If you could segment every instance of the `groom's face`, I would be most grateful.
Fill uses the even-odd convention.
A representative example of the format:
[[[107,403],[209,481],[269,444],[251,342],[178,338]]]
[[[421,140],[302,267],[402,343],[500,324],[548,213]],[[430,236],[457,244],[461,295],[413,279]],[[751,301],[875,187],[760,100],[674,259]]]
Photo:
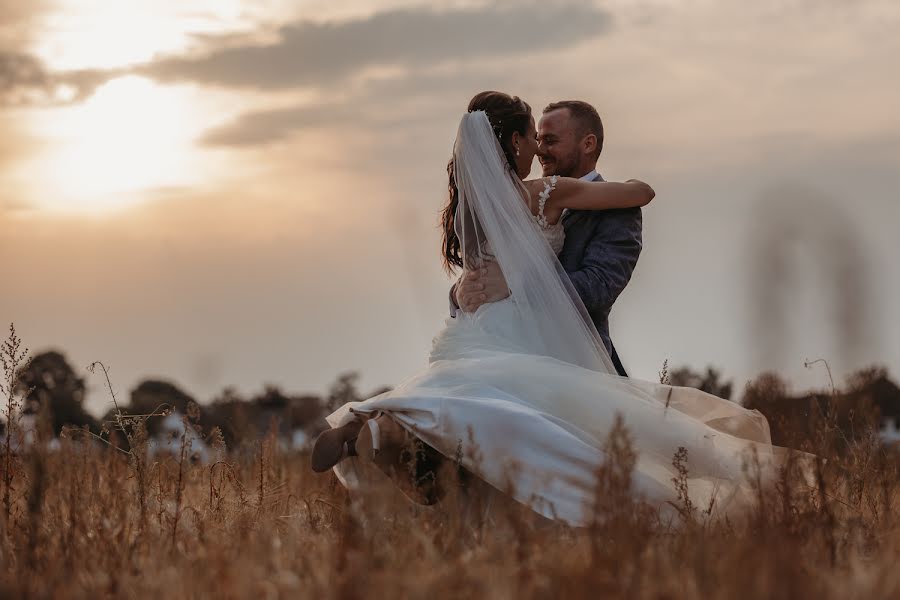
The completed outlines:
[[[576,126],[568,108],[561,108],[543,114],[538,124],[538,156],[544,176],[555,175],[570,177],[576,176],[575,171],[578,167],[581,157],[576,138]]]

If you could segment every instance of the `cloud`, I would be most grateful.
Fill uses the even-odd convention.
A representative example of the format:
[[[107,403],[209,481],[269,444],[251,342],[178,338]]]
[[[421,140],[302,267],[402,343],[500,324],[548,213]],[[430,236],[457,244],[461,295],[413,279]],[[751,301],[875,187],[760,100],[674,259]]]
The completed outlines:
[[[21,98],[32,91],[48,90],[50,85],[50,75],[39,60],[27,54],[8,52],[2,52],[0,56],[0,102],[7,104],[16,103],[16,99]]]
[[[526,101],[533,102],[527,93],[536,86],[527,82],[535,79],[536,64],[532,59],[515,64],[511,61],[479,65],[467,64],[439,68],[417,67],[392,77],[372,79],[336,94],[326,94],[326,99],[294,106],[249,111],[207,132],[200,142],[209,146],[251,147],[289,140],[296,133],[311,130],[354,128],[377,132],[382,137],[390,133],[418,131],[419,127],[432,128],[436,119],[454,118],[474,94],[482,90],[495,89],[522,96]],[[534,111],[539,112],[542,106],[532,106]]]
[[[264,45],[250,43],[216,49],[202,56],[164,58],[139,68],[139,72],[163,81],[192,81],[218,86],[264,89],[312,87],[341,82],[369,67],[390,66],[410,67],[442,64],[463,60],[491,60],[555,48],[569,47],[607,32],[613,22],[610,13],[598,8],[567,3],[488,6],[440,12],[429,8],[399,9],[377,13],[369,17],[337,22],[302,21],[284,26],[279,31],[279,41]]]
[[[273,109],[264,109],[243,113],[231,121],[210,130],[200,140],[203,145],[212,146],[249,147],[285,141],[298,132],[315,129],[337,130],[342,128],[365,129],[370,130],[412,126],[416,120],[415,116],[403,109],[407,103],[421,99],[424,95],[440,97],[444,84],[436,79],[413,76],[404,76],[391,79],[396,87],[379,82],[367,84],[351,95],[319,102]],[[456,80],[454,88],[457,93],[470,87]],[[406,89],[422,85],[416,91],[407,94]],[[436,103],[432,100],[428,106],[436,109]],[[434,88],[429,87],[429,82],[435,83]],[[385,106],[392,107],[386,111]]]
[[[251,147],[284,141],[300,131],[344,126],[384,129],[434,114],[445,99],[451,106],[460,105],[481,89],[505,89],[505,84],[516,79],[515,72],[523,77],[534,76],[531,69],[517,70],[510,66],[514,58],[555,49],[563,50],[608,32],[612,19],[608,13],[594,8],[552,4],[524,9],[485,7],[443,13],[424,8],[383,12],[367,18],[333,24],[299,23],[281,28],[281,42],[270,46],[232,46],[198,59],[169,59],[148,67],[150,75],[166,79],[178,77],[193,78],[209,84],[273,89],[333,84],[324,101],[301,105],[249,111],[208,132],[200,141],[207,146]],[[339,89],[334,84],[344,82],[367,67],[400,66],[401,74]]]
[[[37,32],[39,20],[53,9],[54,0],[31,0],[27,2],[18,2],[11,0],[0,2],[0,51],[9,50],[15,48],[22,48]]]
[[[0,49],[0,106],[46,106],[81,102],[105,81],[130,73],[148,76],[163,82],[189,81],[214,86],[268,90],[331,87],[342,84],[367,68],[388,66],[417,70],[461,61],[471,65],[554,49],[564,49],[608,32],[613,19],[609,12],[598,8],[564,3],[493,6],[442,11],[427,8],[399,9],[381,12],[368,17],[334,22],[297,21],[280,27],[276,43],[263,43],[248,35],[202,36],[207,50],[203,55],[162,57],[147,64],[124,69],[54,72],[37,57],[25,52]],[[248,114],[240,119],[257,126],[282,120],[303,124],[309,121],[308,111],[290,110]],[[226,130],[209,136],[214,143],[252,143],[256,140]],[[262,133],[256,135],[264,140],[270,138]]]
[[[79,102],[91,95],[96,88],[104,82],[121,74],[120,71],[85,70],[65,72],[55,72],[48,70],[42,61],[36,57],[26,53],[0,51],[0,107],[54,105]]]
[[[46,98],[52,90],[51,77],[41,60],[24,50],[32,46],[41,33],[40,23],[54,8],[54,0],[37,0],[26,2],[0,1],[0,109],[6,106],[31,104],[40,98]]]
[[[310,127],[319,126],[330,127],[343,116],[349,117],[350,113],[344,105],[321,105],[294,107],[282,109],[257,111],[245,113],[232,122],[209,131],[201,141],[204,145],[215,146],[253,146],[281,141],[287,138],[296,131]]]

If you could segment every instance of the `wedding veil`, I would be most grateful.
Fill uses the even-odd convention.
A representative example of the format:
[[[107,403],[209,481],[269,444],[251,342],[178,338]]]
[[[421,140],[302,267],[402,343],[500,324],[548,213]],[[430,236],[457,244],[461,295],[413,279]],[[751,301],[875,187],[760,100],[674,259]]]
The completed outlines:
[[[496,261],[503,273],[531,352],[609,374],[617,373],[608,353],[581,300],[526,205],[527,192],[518,177],[512,173],[487,115],[483,110],[464,114],[460,124],[453,152],[454,176],[459,196],[455,224],[465,269],[477,269],[486,262]]]

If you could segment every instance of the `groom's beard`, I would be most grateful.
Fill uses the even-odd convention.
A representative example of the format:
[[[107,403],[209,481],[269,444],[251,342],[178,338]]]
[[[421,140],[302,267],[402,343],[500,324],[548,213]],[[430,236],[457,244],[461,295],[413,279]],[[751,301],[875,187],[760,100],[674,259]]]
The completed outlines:
[[[543,176],[547,176],[556,175],[562,177],[574,177],[576,169],[578,168],[578,159],[577,155],[571,155],[561,159],[557,159],[551,156],[547,156],[548,162],[541,162]]]

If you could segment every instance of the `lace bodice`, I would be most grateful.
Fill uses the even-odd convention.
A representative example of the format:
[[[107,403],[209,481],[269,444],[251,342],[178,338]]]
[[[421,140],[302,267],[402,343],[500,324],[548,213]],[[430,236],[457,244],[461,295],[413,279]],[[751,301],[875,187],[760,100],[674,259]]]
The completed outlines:
[[[561,222],[545,227],[539,224],[542,233],[557,256],[562,250],[565,240],[565,231]]]
[[[557,256],[562,250],[565,239],[565,232],[561,221],[551,225],[544,214],[544,209],[547,201],[552,191],[555,190],[558,180],[558,176],[554,175],[544,181],[544,190],[538,194],[538,215],[533,215],[540,228],[542,233]]]

